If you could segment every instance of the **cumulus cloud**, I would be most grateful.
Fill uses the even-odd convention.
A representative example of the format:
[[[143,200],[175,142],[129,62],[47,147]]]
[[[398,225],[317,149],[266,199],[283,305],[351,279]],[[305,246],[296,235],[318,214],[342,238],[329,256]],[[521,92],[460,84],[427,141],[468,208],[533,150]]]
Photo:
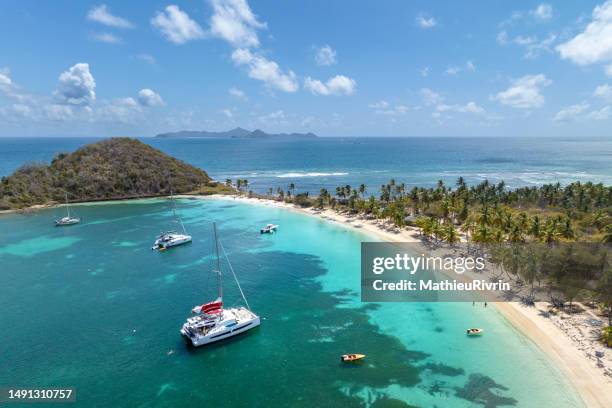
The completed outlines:
[[[558,122],[569,122],[574,120],[587,110],[590,108],[589,104],[582,102],[583,103],[573,105],[562,109],[554,116],[553,121]]]
[[[235,87],[231,87],[228,91],[229,94],[234,97],[241,100],[246,100],[248,99],[245,93],[241,90]]]
[[[183,44],[191,40],[199,39],[204,37],[204,32],[197,22],[191,19],[188,14],[184,12],[176,5],[170,5],[165,8],[165,11],[157,12],[156,16],[151,19],[151,24],[162,33],[167,40],[176,44]]]
[[[350,95],[354,93],[356,86],[356,81],[348,77],[341,75],[337,75],[329,79],[324,83],[322,81],[306,77],[304,83],[304,88],[308,90],[313,94],[318,95]]]
[[[513,81],[510,87],[504,91],[497,93],[492,99],[497,101],[503,104],[514,108],[525,109],[539,108],[545,103],[545,99],[541,92],[541,88],[549,85],[553,82],[549,80],[542,74],[536,75],[527,75]]]
[[[99,33],[94,35],[94,40],[101,42],[112,44],[118,44],[122,42],[121,38],[111,33]]]
[[[210,33],[214,36],[225,40],[235,47],[257,47],[260,45],[257,33],[258,29],[266,28],[266,24],[258,21],[256,17],[251,10],[246,0],[211,0],[213,11],[210,21]]]
[[[474,102],[468,102],[467,104],[463,105],[454,104],[454,105],[441,104],[436,107],[437,112],[450,112],[465,113],[469,113],[480,114],[485,112],[484,108],[478,105]]]
[[[545,38],[540,40],[537,36],[526,36],[518,35],[511,39],[506,31],[501,31],[497,36],[497,43],[501,45],[514,44],[524,48],[525,49],[524,58],[531,59],[538,57],[543,52],[554,52],[552,47],[557,38],[557,34],[550,34]]]
[[[444,99],[441,95],[428,88],[423,88],[420,90],[420,94],[424,103],[427,105],[435,105],[441,103]]]
[[[84,106],[92,104],[96,98],[95,90],[96,84],[94,78],[89,69],[89,64],[85,63],[77,63],[64,72],[60,74],[58,87],[55,94],[61,103],[72,105],[82,105]]]
[[[593,93],[594,96],[602,98],[607,101],[612,102],[612,86],[608,85],[609,84],[605,84],[597,87]]]
[[[602,108],[601,109],[590,112],[587,116],[588,119],[597,120],[607,120],[612,112],[612,110],[610,106],[606,106]]]
[[[567,59],[579,65],[587,65],[612,60],[612,0],[609,0],[601,5],[595,7],[592,14],[592,20],[587,26],[583,32],[566,42],[557,46],[556,48],[562,58]]]
[[[132,28],[134,27],[132,23],[126,19],[111,14],[106,5],[102,5],[93,7],[88,13],[87,18],[88,20],[112,27],[119,28]]]
[[[315,55],[315,60],[318,65],[325,66],[332,65],[337,63],[337,52],[328,45],[326,45],[317,49]]]
[[[286,92],[294,92],[298,90],[299,86],[293,71],[288,71],[288,73],[284,73],[276,62],[267,59],[261,55],[253,53],[249,50],[244,48],[238,48],[232,54],[232,59],[237,66],[245,66],[249,77],[262,81],[270,88]]]
[[[437,22],[435,18],[433,17],[429,17],[425,14],[424,13],[420,13],[416,18],[415,20],[417,25],[422,28],[425,29],[430,29],[436,26]]]
[[[553,8],[550,4],[544,3],[542,3],[537,6],[534,10],[530,11],[530,14],[537,20],[542,21],[546,21],[550,20],[553,16]]]
[[[138,96],[138,103],[143,106],[149,107],[156,106],[160,106],[164,104],[162,97],[151,89],[146,88],[139,91]]]

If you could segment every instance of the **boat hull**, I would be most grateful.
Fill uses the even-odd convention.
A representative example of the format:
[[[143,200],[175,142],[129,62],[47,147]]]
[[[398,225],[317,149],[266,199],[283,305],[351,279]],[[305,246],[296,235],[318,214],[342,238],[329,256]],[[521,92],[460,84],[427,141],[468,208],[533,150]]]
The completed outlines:
[[[155,250],[166,249],[177,246],[185,244],[192,242],[192,240],[191,236],[186,236],[186,237],[165,242],[157,241],[155,243],[151,249]]]
[[[260,316],[254,316],[253,318],[246,321],[242,321],[234,326],[233,327],[229,327],[224,331],[220,333],[216,333],[205,335],[193,335],[187,332],[185,328],[180,329],[181,334],[189,344],[195,347],[199,347],[230,338],[243,333],[260,325]]]

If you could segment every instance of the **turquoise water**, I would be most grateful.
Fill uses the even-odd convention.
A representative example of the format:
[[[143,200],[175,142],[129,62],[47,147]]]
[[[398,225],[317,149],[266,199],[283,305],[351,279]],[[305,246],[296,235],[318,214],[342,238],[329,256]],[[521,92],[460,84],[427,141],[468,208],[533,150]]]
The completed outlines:
[[[441,179],[452,185],[460,175],[473,185],[485,179],[497,182],[503,179],[511,188],[557,182],[564,184],[579,180],[612,184],[612,138],[592,138],[586,137],[575,138],[386,138],[376,137],[354,138],[324,138],[294,141],[278,140],[164,139],[146,138],[140,139],[167,153],[206,170],[213,178],[220,180],[242,178],[248,179],[251,189],[261,192],[280,187],[286,190],[290,183],[296,184],[298,192],[309,191],[317,194],[322,186],[334,190],[336,186],[349,184],[355,187],[362,183],[366,184],[370,193],[376,193],[380,185],[394,179],[409,186],[431,186]],[[0,138],[0,176],[7,175],[26,162],[37,161],[49,162],[58,152],[70,151],[99,139],[83,138]]]
[[[267,206],[212,200],[181,200],[178,207],[195,242],[160,254],[149,250],[156,233],[172,224],[167,200],[151,200],[75,206],[74,210],[84,221],[80,225],[55,229],[51,220],[62,211],[58,209],[0,217],[0,386],[76,386],[78,407],[286,407],[388,406],[491,407],[575,407],[583,405],[568,383],[535,346],[514,330],[493,308],[456,303],[362,304],[359,300],[359,248],[366,235],[309,216]],[[222,240],[253,310],[262,317],[262,326],[230,341],[198,349],[187,348],[177,331],[193,306],[211,298],[207,269],[212,261],[211,221],[217,220]],[[349,365],[339,363],[339,354],[356,351],[369,355],[363,364]],[[227,303],[239,299],[237,289],[226,274],[225,296]],[[258,228],[267,222],[281,224],[276,235],[259,235]],[[475,326],[487,329],[483,338],[466,338],[464,329]]]

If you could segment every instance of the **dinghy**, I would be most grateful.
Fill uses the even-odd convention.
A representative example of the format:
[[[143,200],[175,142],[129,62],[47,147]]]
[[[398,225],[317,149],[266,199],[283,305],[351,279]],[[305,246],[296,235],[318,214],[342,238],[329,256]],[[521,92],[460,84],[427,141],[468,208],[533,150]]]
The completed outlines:
[[[362,354],[346,354],[341,356],[341,361],[344,362],[351,362],[360,360],[366,357],[366,355]]]
[[[467,330],[467,335],[471,336],[478,335],[482,334],[483,333],[483,329],[477,328],[471,328]]]

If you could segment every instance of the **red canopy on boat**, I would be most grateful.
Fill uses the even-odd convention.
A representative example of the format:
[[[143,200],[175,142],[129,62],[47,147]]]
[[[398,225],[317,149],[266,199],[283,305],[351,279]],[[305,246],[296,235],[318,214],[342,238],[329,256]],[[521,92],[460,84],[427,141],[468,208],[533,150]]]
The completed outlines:
[[[222,310],[223,303],[221,299],[217,299],[217,300],[198,306],[192,309],[193,314],[194,313],[198,313],[199,312],[209,314],[217,314],[223,311]]]

